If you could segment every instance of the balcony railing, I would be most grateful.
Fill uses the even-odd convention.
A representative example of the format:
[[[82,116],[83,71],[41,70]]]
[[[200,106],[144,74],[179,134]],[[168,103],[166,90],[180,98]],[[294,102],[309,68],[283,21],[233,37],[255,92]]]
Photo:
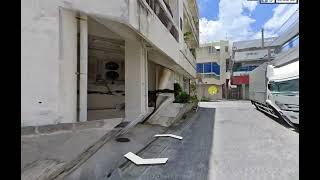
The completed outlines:
[[[165,27],[169,30],[170,34],[175,38],[178,43],[179,41],[179,34],[178,29],[175,25],[173,19],[171,11],[170,12],[166,6],[168,6],[162,1],[164,0],[146,0],[146,2],[153,11],[157,16]]]

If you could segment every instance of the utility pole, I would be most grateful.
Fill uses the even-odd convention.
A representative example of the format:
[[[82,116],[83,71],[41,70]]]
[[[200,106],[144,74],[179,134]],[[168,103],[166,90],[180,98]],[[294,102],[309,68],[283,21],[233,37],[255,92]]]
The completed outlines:
[[[261,31],[261,36],[262,36],[261,41],[262,45],[261,43],[262,50],[265,46],[264,45],[264,28],[262,28]],[[272,60],[271,59],[271,53],[270,55],[271,51],[270,53],[270,47],[266,48],[268,49],[268,61]]]
[[[264,29],[262,27],[261,32],[262,38],[261,41],[262,43],[261,47],[264,48]]]

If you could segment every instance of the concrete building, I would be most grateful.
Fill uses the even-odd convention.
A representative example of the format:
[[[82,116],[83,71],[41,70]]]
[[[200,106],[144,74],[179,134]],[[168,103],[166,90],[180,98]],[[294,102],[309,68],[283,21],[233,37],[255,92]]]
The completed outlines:
[[[198,21],[199,17],[198,8],[195,0],[98,0],[91,1],[81,0],[35,0],[33,1],[22,1],[21,10],[21,126],[38,126],[65,123],[74,123],[92,120],[116,118],[123,117],[127,122],[139,118],[143,119],[152,109],[148,92],[163,89],[173,89],[174,82],[187,82],[196,77],[196,64],[194,50],[199,45],[199,34]],[[184,83],[183,87],[188,90],[188,83]]]
[[[229,46],[229,41],[220,41],[216,42],[202,44],[196,51],[197,59],[197,72],[198,76],[197,83],[197,91],[199,99],[214,100],[221,99],[225,97],[227,88],[226,89],[227,80],[229,79],[228,72],[227,63],[228,65],[230,59]],[[214,86],[218,91],[214,94],[209,93],[209,88]]]
[[[275,59],[271,62],[274,66],[279,67],[291,63],[295,61],[299,61],[299,10],[297,10],[288,20],[283,26],[281,33],[278,38],[274,41],[274,44],[279,44],[278,48],[275,50],[276,55]]]
[[[264,62],[273,60],[275,55],[275,49],[279,46],[271,43],[277,38],[265,38],[263,42],[262,39],[259,39],[234,42],[232,49],[232,55],[231,59],[232,67],[231,80],[229,85],[229,89],[228,98],[233,99],[249,99],[249,73],[254,69]]]
[[[235,42],[233,43],[231,63],[232,70],[232,74],[231,81],[229,85],[229,98],[238,99],[249,99],[249,73],[255,68],[266,61],[270,61],[273,65],[277,66],[281,66],[291,62],[299,59],[299,9],[297,9],[281,27],[276,33],[278,37],[268,38],[264,38],[262,32],[262,38],[260,39],[244,41]]]

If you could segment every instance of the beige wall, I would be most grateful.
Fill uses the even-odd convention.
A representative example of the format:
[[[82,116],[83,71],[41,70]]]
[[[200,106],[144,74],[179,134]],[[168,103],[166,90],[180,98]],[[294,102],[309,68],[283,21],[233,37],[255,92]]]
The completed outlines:
[[[230,55],[230,51],[229,42],[227,41],[218,41],[220,42],[215,42],[203,44],[197,49],[196,50],[197,59],[197,63],[214,62],[215,62],[220,65],[220,80],[219,80],[212,78],[204,78],[202,79],[203,83],[210,84],[214,84],[221,85],[225,83],[226,79],[226,60]],[[215,46],[220,46],[220,51],[218,51],[214,53],[209,53],[209,47],[213,47]],[[228,47],[228,52],[226,52],[226,47]]]
[[[213,85],[206,84],[204,85],[197,85],[197,95],[199,100],[200,100],[204,97],[211,100],[215,100],[222,99],[222,86],[218,85],[215,86],[218,87],[218,93],[214,95],[210,95],[208,92],[208,88]]]

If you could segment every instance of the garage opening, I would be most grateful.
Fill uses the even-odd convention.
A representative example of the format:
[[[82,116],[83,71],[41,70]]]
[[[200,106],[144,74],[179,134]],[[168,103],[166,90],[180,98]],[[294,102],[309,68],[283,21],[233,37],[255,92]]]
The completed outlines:
[[[125,53],[125,41],[119,36],[111,31],[103,25],[93,19],[93,18],[87,17],[88,25],[88,57],[87,90],[87,121],[96,120],[118,118],[124,118],[125,114],[125,73],[124,61]]]

